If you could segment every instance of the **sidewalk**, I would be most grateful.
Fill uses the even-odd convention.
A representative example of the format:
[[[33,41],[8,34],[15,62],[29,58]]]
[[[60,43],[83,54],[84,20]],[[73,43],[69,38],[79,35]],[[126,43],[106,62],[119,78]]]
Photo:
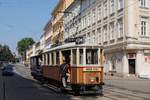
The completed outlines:
[[[107,75],[107,76],[104,77],[104,82],[106,86],[110,86],[124,89],[133,91],[138,92],[146,93],[150,94],[150,79],[142,79],[135,77],[120,77]]]

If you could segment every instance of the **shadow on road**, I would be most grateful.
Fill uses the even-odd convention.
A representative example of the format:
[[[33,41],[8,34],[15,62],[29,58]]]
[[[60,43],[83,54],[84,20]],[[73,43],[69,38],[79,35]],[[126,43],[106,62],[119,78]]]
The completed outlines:
[[[37,80],[28,79],[23,77],[18,74],[15,73],[13,76],[2,76],[0,71],[0,79],[2,79],[2,81],[0,81],[0,85],[4,88],[2,89],[6,90],[0,93],[1,95],[5,94],[5,98],[2,99],[0,96],[0,100],[75,100],[76,97],[83,97],[81,98],[88,97],[92,97],[97,98],[98,95],[91,94],[85,95],[85,94],[78,96],[74,96],[73,93],[64,93],[56,92],[40,84],[40,82],[35,81]],[[2,86],[3,84],[4,82],[5,86],[5,87]]]
[[[50,90],[45,87],[44,87],[37,82],[36,81],[27,79],[17,74],[15,74],[12,76],[2,76],[0,71],[0,76],[2,80],[1,82],[0,80],[0,83],[1,87],[6,91],[1,92],[1,95],[5,94],[5,98],[3,97],[2,99],[0,96],[0,100],[51,100],[49,99],[54,100],[60,100],[58,99],[65,100],[70,100],[72,99],[71,96],[64,94],[59,93],[55,93],[55,92]],[[3,83],[5,84],[3,87]]]

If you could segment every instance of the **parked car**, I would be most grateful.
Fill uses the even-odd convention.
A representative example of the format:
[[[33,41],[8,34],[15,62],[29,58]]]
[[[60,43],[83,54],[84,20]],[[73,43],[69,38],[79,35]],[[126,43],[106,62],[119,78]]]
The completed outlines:
[[[5,64],[2,69],[2,75],[5,76],[10,76],[14,75],[13,69],[13,65],[7,64]]]

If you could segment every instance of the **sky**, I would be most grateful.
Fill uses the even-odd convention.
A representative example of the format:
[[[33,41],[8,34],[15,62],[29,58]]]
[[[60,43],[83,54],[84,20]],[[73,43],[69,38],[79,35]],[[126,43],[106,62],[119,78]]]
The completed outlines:
[[[9,46],[12,51],[12,52],[16,52],[16,50],[17,42],[23,38],[28,37],[32,37],[35,41],[39,41],[40,37],[43,32],[43,29],[46,24],[51,17],[51,13],[54,8],[58,2],[58,0],[0,0],[0,44],[5,44]]]

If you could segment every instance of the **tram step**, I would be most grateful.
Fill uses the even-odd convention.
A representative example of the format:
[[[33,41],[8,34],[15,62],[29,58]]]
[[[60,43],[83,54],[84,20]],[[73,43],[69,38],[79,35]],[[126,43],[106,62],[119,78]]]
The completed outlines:
[[[69,91],[73,90],[72,89],[71,86],[67,86],[65,89]]]
[[[60,88],[57,87],[53,85],[49,84],[44,84],[43,86],[47,87],[56,92],[61,92]]]

